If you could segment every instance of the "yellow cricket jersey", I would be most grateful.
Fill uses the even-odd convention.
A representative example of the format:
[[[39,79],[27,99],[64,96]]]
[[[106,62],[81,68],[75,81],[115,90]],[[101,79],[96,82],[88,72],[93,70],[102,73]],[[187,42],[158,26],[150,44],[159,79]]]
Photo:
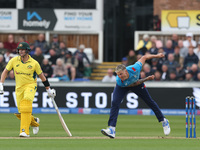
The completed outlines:
[[[37,81],[36,74],[39,75],[42,73],[41,67],[40,67],[39,63],[35,60],[29,55],[29,59],[24,63],[21,61],[21,57],[19,56],[17,56],[11,59],[8,63],[6,67],[7,70],[9,71],[13,69],[14,70],[16,85],[16,89],[26,85],[30,85],[37,86]]]

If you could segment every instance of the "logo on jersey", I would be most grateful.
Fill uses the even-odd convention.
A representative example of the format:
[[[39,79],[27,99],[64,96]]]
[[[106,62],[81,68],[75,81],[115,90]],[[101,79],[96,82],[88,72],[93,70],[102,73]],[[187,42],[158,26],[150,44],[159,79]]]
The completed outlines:
[[[16,67],[19,67],[19,64],[17,64]]]
[[[24,73],[23,73],[15,71],[16,74],[19,75],[30,75],[32,74]]]
[[[32,66],[30,65],[26,67],[29,69],[32,69]]]

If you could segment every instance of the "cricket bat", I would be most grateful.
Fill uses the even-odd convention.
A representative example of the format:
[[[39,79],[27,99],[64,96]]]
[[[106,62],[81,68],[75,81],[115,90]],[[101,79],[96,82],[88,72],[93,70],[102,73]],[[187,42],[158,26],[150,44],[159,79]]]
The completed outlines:
[[[60,112],[54,99],[55,98],[51,98],[53,104],[59,117],[60,123],[61,121],[62,126],[66,132],[69,136],[73,136],[72,135],[67,126]]]

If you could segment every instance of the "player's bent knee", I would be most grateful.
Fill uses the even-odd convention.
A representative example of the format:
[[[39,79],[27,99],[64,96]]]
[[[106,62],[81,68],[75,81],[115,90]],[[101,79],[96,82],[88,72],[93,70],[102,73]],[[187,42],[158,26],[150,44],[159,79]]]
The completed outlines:
[[[23,99],[25,100],[21,100],[20,105],[20,112],[23,113],[32,113],[32,102],[29,100]]]
[[[31,119],[31,124],[29,124],[33,127],[38,127],[40,124],[36,121],[34,116],[32,114]],[[14,113],[15,116],[20,120],[21,120],[21,113]]]

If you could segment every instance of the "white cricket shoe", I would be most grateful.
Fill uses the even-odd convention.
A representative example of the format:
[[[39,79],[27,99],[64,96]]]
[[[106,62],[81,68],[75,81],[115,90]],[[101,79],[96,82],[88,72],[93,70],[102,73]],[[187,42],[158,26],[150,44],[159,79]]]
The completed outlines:
[[[170,134],[171,130],[169,124],[169,122],[165,117],[163,122],[162,120],[162,124],[164,132],[164,133],[166,136]]]
[[[39,126],[37,127],[33,127],[33,134],[36,134],[34,135],[38,134],[39,130]],[[38,124],[40,122],[39,118],[35,118],[35,120]]]
[[[115,132],[112,128],[108,128],[106,129],[102,129],[101,132],[102,134],[111,138],[115,138]]]
[[[24,132],[22,132],[18,135],[21,137],[30,137],[30,135],[28,135]]]

